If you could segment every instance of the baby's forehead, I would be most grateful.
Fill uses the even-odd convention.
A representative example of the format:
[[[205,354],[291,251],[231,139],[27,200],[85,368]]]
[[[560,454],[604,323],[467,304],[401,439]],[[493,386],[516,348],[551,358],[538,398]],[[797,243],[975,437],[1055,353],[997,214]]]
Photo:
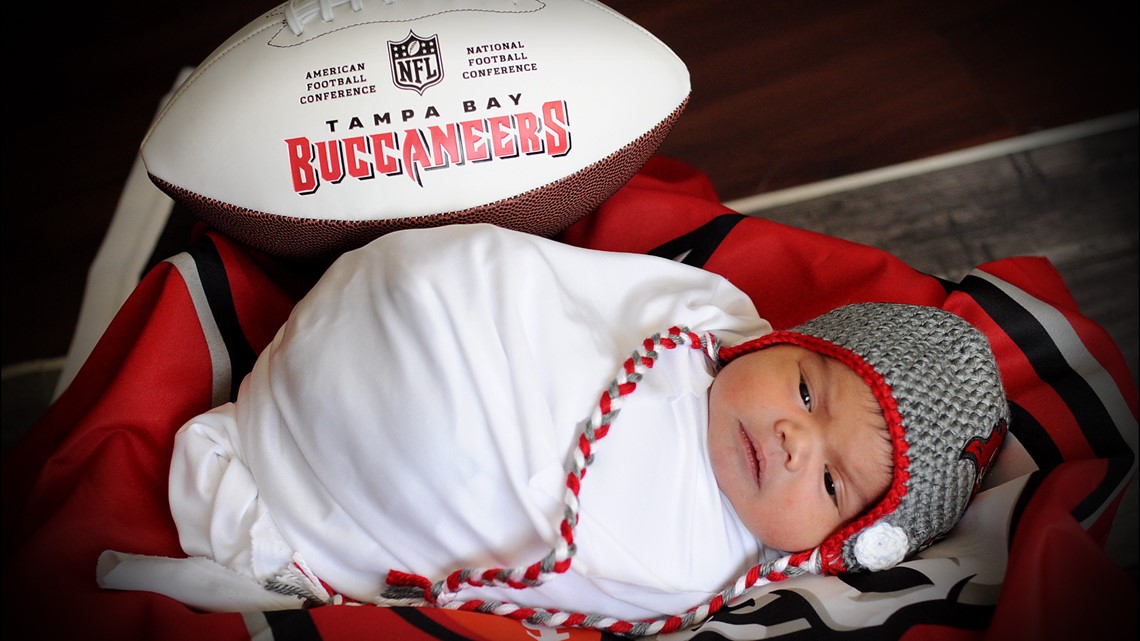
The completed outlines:
[[[847,363],[833,355],[818,352],[802,346],[794,346],[806,352],[805,360],[814,361],[822,368],[835,384],[846,383],[854,396],[861,400],[868,410],[881,415],[882,409],[874,394],[872,384]]]

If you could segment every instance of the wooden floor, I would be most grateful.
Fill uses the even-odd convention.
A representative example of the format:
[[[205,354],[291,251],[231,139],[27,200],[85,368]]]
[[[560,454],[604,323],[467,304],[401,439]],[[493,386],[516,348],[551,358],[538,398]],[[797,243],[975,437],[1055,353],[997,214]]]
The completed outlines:
[[[813,197],[765,207],[778,193],[741,202],[759,204],[747,212],[778,222],[881,248],[920,271],[957,282],[978,265],[1009,256],[1045,256],[1057,270],[1084,314],[1097,321],[1115,339],[1136,382],[1139,368],[1140,269],[1137,213],[1140,209],[1140,188],[1137,183],[1138,159],[1138,118],[1134,112],[1130,117],[1096,122],[1106,130],[1095,134],[1092,126],[1071,127],[1016,139],[1026,148],[1014,151],[999,143],[996,156],[979,158],[971,153],[966,163],[938,163],[902,177],[892,170],[890,181],[843,180],[843,190],[816,196],[827,183],[815,183],[807,190]],[[1078,134],[1073,139],[1060,133]]]
[[[693,100],[661,151],[688,162],[709,175],[725,201],[846,175],[1137,108],[1137,35],[1128,4],[1095,0],[1061,2],[884,0],[845,2],[813,0],[734,0],[730,1],[614,0],[609,4],[658,36],[687,62],[692,76]],[[64,356],[78,315],[88,267],[107,228],[141,140],[157,106],[182,67],[195,65],[230,34],[274,4],[274,0],[231,0],[208,3],[128,1],[67,7],[39,19],[23,45],[11,44],[5,92],[10,130],[3,166],[3,366]]]

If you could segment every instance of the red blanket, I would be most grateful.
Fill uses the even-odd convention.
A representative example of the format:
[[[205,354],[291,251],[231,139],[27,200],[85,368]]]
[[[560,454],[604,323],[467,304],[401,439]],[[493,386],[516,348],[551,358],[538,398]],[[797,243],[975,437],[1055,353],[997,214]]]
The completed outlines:
[[[1006,639],[1135,638],[1137,631],[1137,584],[1102,551],[1109,528],[1136,467],[1137,389],[1118,349],[1102,328],[1081,314],[1053,266],[1041,258],[1008,258],[982,265],[957,284],[920,273],[880,250],[734,213],[719,204],[705,177],[658,157],[607,203],[560,236],[566,243],[608,250],[655,253],[720,272],[753,297],[761,314],[778,328],[789,327],[845,302],[881,300],[937,305],[961,314],[988,334],[995,348],[1014,412],[1012,445],[1002,454],[993,484],[1014,498],[1002,513],[1004,580],[998,585],[961,581],[940,598],[915,601],[905,595],[935,580],[905,566],[863,577],[808,580],[839,581],[869,601],[861,629],[872,638]],[[3,461],[5,629],[26,638],[143,639],[546,639],[515,620],[485,614],[428,609],[338,605],[290,612],[202,614],[154,593],[101,591],[95,584],[95,560],[105,548],[168,556],[182,555],[166,501],[167,471],[173,436],[184,421],[231,397],[238,382],[324,266],[291,263],[256,253],[212,231],[202,231],[189,250],[155,267],[143,278],[67,391]],[[793,581],[736,601],[700,628],[710,638],[839,636],[853,606],[820,599],[832,586]],[[607,637],[592,631],[562,631],[567,639]]]

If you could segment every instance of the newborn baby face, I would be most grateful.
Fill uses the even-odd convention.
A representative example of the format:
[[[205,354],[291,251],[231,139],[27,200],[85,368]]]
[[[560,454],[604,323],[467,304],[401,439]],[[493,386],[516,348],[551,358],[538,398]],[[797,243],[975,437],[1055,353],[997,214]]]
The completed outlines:
[[[855,372],[839,361],[795,345],[776,345],[738,357],[725,366],[715,378],[709,393],[709,451],[717,484],[747,528],[766,545],[788,552],[813,549],[834,531],[860,515],[884,495],[892,478],[891,447],[885,421],[870,388]]]

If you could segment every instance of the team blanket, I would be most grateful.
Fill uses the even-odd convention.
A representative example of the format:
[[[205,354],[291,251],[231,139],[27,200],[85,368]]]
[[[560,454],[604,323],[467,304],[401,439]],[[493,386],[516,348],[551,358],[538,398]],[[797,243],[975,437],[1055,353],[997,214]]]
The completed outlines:
[[[990,336],[1013,409],[1010,436],[984,489],[952,536],[892,570],[846,577],[800,577],[750,591],[695,628],[658,635],[661,639],[864,638],[1002,639],[1135,638],[1137,584],[1102,551],[1115,515],[1138,507],[1120,503],[1136,472],[1137,388],[1116,345],[1102,328],[1081,313],[1056,270],[1043,258],[1011,257],[981,265],[956,284],[917,271],[881,250],[731,212],[718,202],[707,180],[688,168],[658,157],[603,206],[558,237],[565,243],[597,249],[654,254],[721,274],[750,296],[763,318],[784,329],[846,302],[889,301],[941,306],[966,318]],[[597,631],[536,629],[510,618],[481,613],[424,608],[341,605],[299,610],[207,614],[155,593],[102,590],[95,583],[96,560],[108,548],[161,556],[182,555],[166,496],[173,435],[188,419],[234,398],[238,385],[299,300],[327,266],[286,262],[254,252],[208,229],[201,229],[188,249],[147,272],[68,389],[20,443],[6,454],[3,467],[5,629],[26,638],[145,639],[616,639]]]

